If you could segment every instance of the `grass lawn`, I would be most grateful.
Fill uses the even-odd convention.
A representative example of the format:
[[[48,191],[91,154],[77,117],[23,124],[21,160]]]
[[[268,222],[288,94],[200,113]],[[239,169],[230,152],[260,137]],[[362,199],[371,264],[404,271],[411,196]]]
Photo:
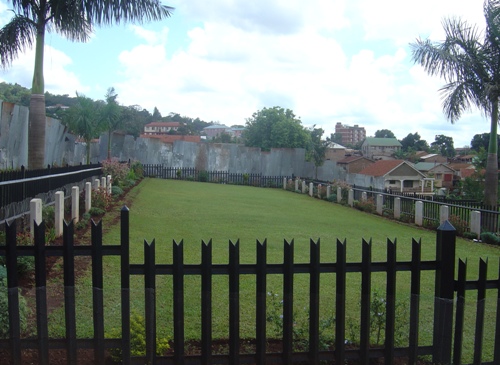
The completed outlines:
[[[144,179],[131,193],[136,195],[130,210],[131,263],[143,263],[143,242],[156,240],[156,263],[172,263],[172,240],[183,241],[185,263],[197,263],[201,262],[201,241],[213,240],[214,263],[227,263],[229,240],[240,242],[240,259],[242,263],[255,263],[256,241],[267,239],[268,263],[281,263],[283,259],[283,240],[294,240],[296,263],[309,262],[309,239],[320,240],[321,250],[321,262],[336,262],[336,239],[347,241],[347,258],[349,262],[360,262],[362,239],[372,240],[373,261],[386,261],[386,241],[397,239],[397,260],[410,260],[412,238],[422,240],[422,260],[435,260],[435,232],[409,226],[350,208],[279,189],[268,189],[240,186],[154,179]],[[107,257],[105,261],[105,323],[107,331],[120,327],[120,288],[119,259]],[[468,278],[477,279],[478,257],[489,257],[489,278],[498,278],[500,248],[458,239],[456,257],[469,259]],[[186,339],[200,338],[200,278],[192,276],[185,277]],[[228,293],[227,276],[216,276],[213,280],[214,338],[228,338]],[[242,275],[240,280],[241,316],[241,337],[255,337],[255,277]],[[157,277],[157,328],[159,335],[171,337],[173,333],[171,278]],[[78,336],[92,337],[92,311],[91,278],[90,273],[80,279],[77,290]],[[422,275],[421,315],[421,345],[431,345],[434,275],[425,271]],[[309,278],[308,274],[295,274],[294,307],[297,325],[307,328]],[[352,340],[359,314],[360,274],[348,274],[347,311],[348,320],[347,335]],[[333,319],[335,307],[335,274],[322,274],[320,314],[323,319]],[[492,359],[496,295],[493,291],[488,297],[484,359]],[[405,308],[409,306],[409,273],[398,273],[398,299],[401,311],[396,320],[404,327],[408,321]],[[464,356],[471,359],[474,340],[475,299],[470,295],[466,298],[472,303],[467,307]],[[143,277],[133,276],[131,294],[135,311],[142,314],[144,297]],[[61,308],[52,313],[50,325],[51,333],[64,338],[64,312]],[[268,275],[268,291],[276,293],[278,301],[270,307],[279,311],[282,279],[279,275]],[[104,237],[103,244],[120,244],[119,224],[109,230]],[[373,275],[372,289],[384,295],[385,287],[385,273],[377,273]],[[326,340],[333,340],[334,326],[325,328],[323,335]],[[278,327],[268,323],[269,337],[278,337]],[[400,337],[402,346],[407,344],[407,334]]]

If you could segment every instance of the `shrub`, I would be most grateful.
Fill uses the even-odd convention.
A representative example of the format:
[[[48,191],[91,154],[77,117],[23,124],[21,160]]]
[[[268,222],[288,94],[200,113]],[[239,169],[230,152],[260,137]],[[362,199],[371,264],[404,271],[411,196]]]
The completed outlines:
[[[489,244],[496,245],[500,245],[500,240],[498,236],[494,233],[490,232],[482,232],[480,236],[482,242]]]
[[[44,206],[42,212],[42,219],[45,223],[46,230],[47,229],[54,227],[55,221],[55,210],[54,206]]]
[[[34,271],[35,263],[33,256],[18,256],[17,261],[17,271],[19,276],[24,276],[29,274]],[[29,232],[19,232],[16,236],[16,242],[18,246],[25,246],[32,245],[31,237]],[[6,263],[4,255],[0,259],[0,267]],[[0,245],[5,245],[5,239],[0,242]]]
[[[121,196],[124,192],[122,188],[118,186],[114,186],[114,184],[111,189],[112,196]]]
[[[198,181],[203,182],[208,182],[209,176],[208,172],[206,171],[200,171],[198,174]]]
[[[111,202],[111,197],[107,194],[107,189],[105,188],[100,187],[100,188],[92,190],[91,196],[92,202],[92,207],[100,208],[104,210],[107,210]]]
[[[129,173],[129,167],[125,164],[120,163],[117,159],[112,159],[110,160],[106,160],[102,162],[102,171],[105,176],[110,175],[112,176],[113,185],[117,185],[119,186],[124,183],[125,180]]]
[[[133,171],[134,174],[136,179],[142,179],[144,176],[144,168],[141,162],[137,161],[133,161],[130,166],[130,170]]]
[[[464,232],[463,237],[469,239],[476,239],[478,238],[478,234],[477,233],[469,232]]]
[[[330,202],[337,202],[337,194],[335,193],[331,194],[327,197],[328,202],[329,201]]]
[[[146,352],[145,323],[144,317],[138,314],[132,314],[130,320],[130,338],[131,356],[136,357],[145,356]],[[169,342],[167,338],[161,338],[157,337],[156,342],[156,355],[164,355],[170,347]],[[110,348],[110,354],[113,360],[120,363],[122,359],[122,348]],[[121,329],[114,328],[106,336],[110,338],[121,338]]]
[[[373,198],[369,198],[365,201],[355,201],[354,203],[354,207],[359,210],[369,213],[372,213],[376,211],[376,207]]]
[[[457,232],[457,235],[461,236],[465,235],[464,234],[467,230],[467,226],[468,226],[467,222],[456,215],[450,215],[448,219],[449,222],[453,225]]]
[[[96,216],[100,216],[104,214],[105,214],[105,210],[102,209],[97,207],[92,207],[89,211],[90,216],[94,217]]]

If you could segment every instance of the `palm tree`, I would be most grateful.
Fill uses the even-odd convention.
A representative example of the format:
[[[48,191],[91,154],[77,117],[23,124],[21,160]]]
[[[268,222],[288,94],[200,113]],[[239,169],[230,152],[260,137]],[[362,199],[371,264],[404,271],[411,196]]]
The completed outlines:
[[[104,107],[102,102],[94,102],[92,99],[77,93],[77,99],[76,104],[68,109],[63,116],[63,123],[68,126],[70,131],[82,139],[83,139],[86,144],[86,163],[90,165],[90,150],[92,139],[99,137],[99,134],[107,127],[103,118],[102,110]]]
[[[30,169],[42,168],[44,164],[45,140],[45,102],[43,69],[45,31],[55,31],[72,41],[87,41],[94,26],[124,22],[138,22],[160,20],[169,17],[173,8],[163,5],[157,0],[117,0],[113,1],[103,0],[12,0],[14,18],[0,30],[0,65],[5,68],[9,66],[19,53],[35,44],[35,61],[30,103],[28,149],[28,165]]]
[[[103,108],[102,112],[102,116],[103,120],[106,125],[108,133],[108,144],[107,159],[110,160],[111,158],[111,142],[112,132],[118,129],[122,123],[122,119],[120,117],[121,112],[121,108],[116,100],[118,96],[115,91],[116,90],[112,87],[107,90],[105,97],[106,104]]]
[[[498,191],[497,130],[499,112],[500,78],[500,0],[486,0],[483,5],[486,22],[486,28],[483,34],[476,27],[456,18],[443,20],[443,25],[446,35],[445,40],[441,43],[434,43],[429,40],[417,39],[416,43],[411,44],[414,62],[419,63],[431,75],[438,75],[444,78],[447,83],[440,89],[443,99],[443,110],[451,123],[456,122],[464,112],[475,106],[481,110],[485,115],[490,117],[490,134],[485,181],[485,205],[497,206]]]

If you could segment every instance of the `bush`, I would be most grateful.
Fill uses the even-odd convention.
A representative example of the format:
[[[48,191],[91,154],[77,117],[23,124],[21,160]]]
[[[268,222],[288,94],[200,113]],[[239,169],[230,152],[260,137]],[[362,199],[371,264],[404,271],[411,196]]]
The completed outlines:
[[[467,226],[468,226],[467,222],[456,215],[450,215],[448,219],[448,220],[453,226],[456,230],[458,236],[462,236],[465,234],[463,233],[467,231]]]
[[[500,245],[500,240],[498,236],[494,233],[490,232],[482,232],[480,236],[482,242],[489,244],[496,245]]]
[[[98,208],[102,209],[106,211],[108,208],[111,202],[111,198],[108,194],[106,188],[104,188],[100,187],[100,188],[92,190],[91,196],[92,206]]]
[[[42,219],[45,223],[46,230],[51,228],[54,227],[55,223],[55,210],[54,206],[44,206],[42,210]]]
[[[112,186],[111,191],[112,195],[115,196],[120,196],[124,193],[123,189],[118,186]]]
[[[105,214],[105,210],[102,209],[97,207],[93,207],[89,210],[88,214],[93,217],[97,216],[101,216],[101,215]]]
[[[329,201],[330,202],[337,202],[337,194],[335,193],[331,194],[327,197],[328,202]]]
[[[198,174],[198,181],[203,182],[208,182],[209,176],[208,172],[206,171],[200,171]]]
[[[478,237],[477,233],[469,232],[464,232],[463,237],[469,239],[477,239]]]
[[[136,179],[142,179],[144,176],[144,168],[141,162],[137,161],[133,161],[130,166],[130,170],[133,171],[134,174]]]
[[[129,173],[129,167],[125,164],[120,163],[117,159],[112,159],[110,160],[104,160],[102,163],[102,171],[105,176],[111,175],[114,186],[115,185],[121,186],[125,181]]]
[[[35,267],[35,262],[33,256],[18,256],[17,261],[17,271],[19,276],[24,276],[29,274],[33,272]],[[17,246],[25,246],[32,245],[31,238],[29,232],[19,232],[16,236],[16,240]],[[0,259],[0,267],[6,263],[4,255]],[[4,238],[0,245],[5,245],[5,240]]]
[[[138,314],[132,314],[130,320],[130,338],[131,356],[136,357],[145,356],[146,352],[145,323],[144,317]],[[164,355],[170,347],[169,342],[167,338],[161,338],[157,337],[156,342],[156,355]],[[113,348],[109,350],[112,358],[115,362],[122,362],[122,348]],[[113,338],[121,338],[121,330],[114,327],[106,337]]]
[[[354,207],[359,210],[369,213],[373,213],[376,211],[376,207],[373,198],[369,198],[365,201],[355,201],[354,203]]]

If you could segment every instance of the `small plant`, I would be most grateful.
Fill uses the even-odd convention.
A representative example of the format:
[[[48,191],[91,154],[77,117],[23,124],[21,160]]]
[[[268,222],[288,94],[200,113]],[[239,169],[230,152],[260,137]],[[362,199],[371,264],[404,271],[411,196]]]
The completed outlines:
[[[104,213],[105,215],[105,210],[97,207],[92,207],[89,211],[90,216],[94,217],[103,215]]]
[[[182,175],[182,171],[181,169],[177,169],[176,173],[177,179],[181,179]]]
[[[131,315],[130,322],[130,344],[131,356],[135,357],[146,356],[146,351],[145,320],[143,316],[135,313]],[[166,338],[156,338],[156,355],[163,355],[170,349],[169,340]],[[115,362],[122,362],[122,348],[112,348],[110,351],[110,355]],[[121,338],[121,330],[114,327],[106,337],[113,338]]]
[[[500,245],[500,239],[495,233],[489,232],[482,232],[480,236],[482,242],[489,244],[496,245]]]
[[[330,202],[337,202],[337,194],[335,193],[331,194],[327,197],[328,202],[329,201]]]
[[[88,213],[84,213],[79,221],[76,223],[75,228],[76,230],[80,230],[85,228],[88,226],[91,215]]]
[[[116,196],[114,197],[120,196],[124,193],[123,189],[121,187],[113,185],[111,189],[111,192],[112,196]]]
[[[53,228],[55,223],[55,210],[54,206],[44,206],[42,212],[42,219],[45,223],[45,225],[46,229]]]
[[[113,184],[120,186],[124,183],[129,173],[129,169],[128,165],[124,163],[120,163],[117,159],[113,159],[107,160],[102,161],[102,169],[104,176],[111,175],[113,180]]]
[[[478,234],[477,233],[469,232],[464,232],[463,237],[467,239],[476,239],[478,238]]]
[[[355,201],[354,203],[354,207],[359,210],[369,213],[373,213],[376,211],[376,207],[373,198],[368,198],[367,200],[363,201]]]
[[[92,207],[94,207],[99,208],[105,211],[109,208],[109,206],[111,203],[111,198],[107,191],[107,189],[100,187],[100,188],[92,190],[91,198],[92,200]]]
[[[9,338],[9,313],[6,309],[8,308],[8,297],[7,278],[7,274],[6,270],[4,266],[0,265],[0,308],[5,309],[0,311],[0,338]],[[19,293],[19,310],[21,330],[23,332],[27,329],[27,325],[28,309],[25,298]]]
[[[198,174],[198,181],[203,182],[208,182],[209,176],[208,172],[206,171],[200,171]]]
[[[133,161],[130,165],[130,170],[133,171],[134,174],[136,179],[142,179],[144,176],[144,168],[141,162],[139,161]]]
[[[456,230],[458,236],[463,236],[465,231],[466,233],[467,231],[467,226],[468,226],[467,222],[456,215],[450,215],[448,219],[448,220],[453,226]]]

